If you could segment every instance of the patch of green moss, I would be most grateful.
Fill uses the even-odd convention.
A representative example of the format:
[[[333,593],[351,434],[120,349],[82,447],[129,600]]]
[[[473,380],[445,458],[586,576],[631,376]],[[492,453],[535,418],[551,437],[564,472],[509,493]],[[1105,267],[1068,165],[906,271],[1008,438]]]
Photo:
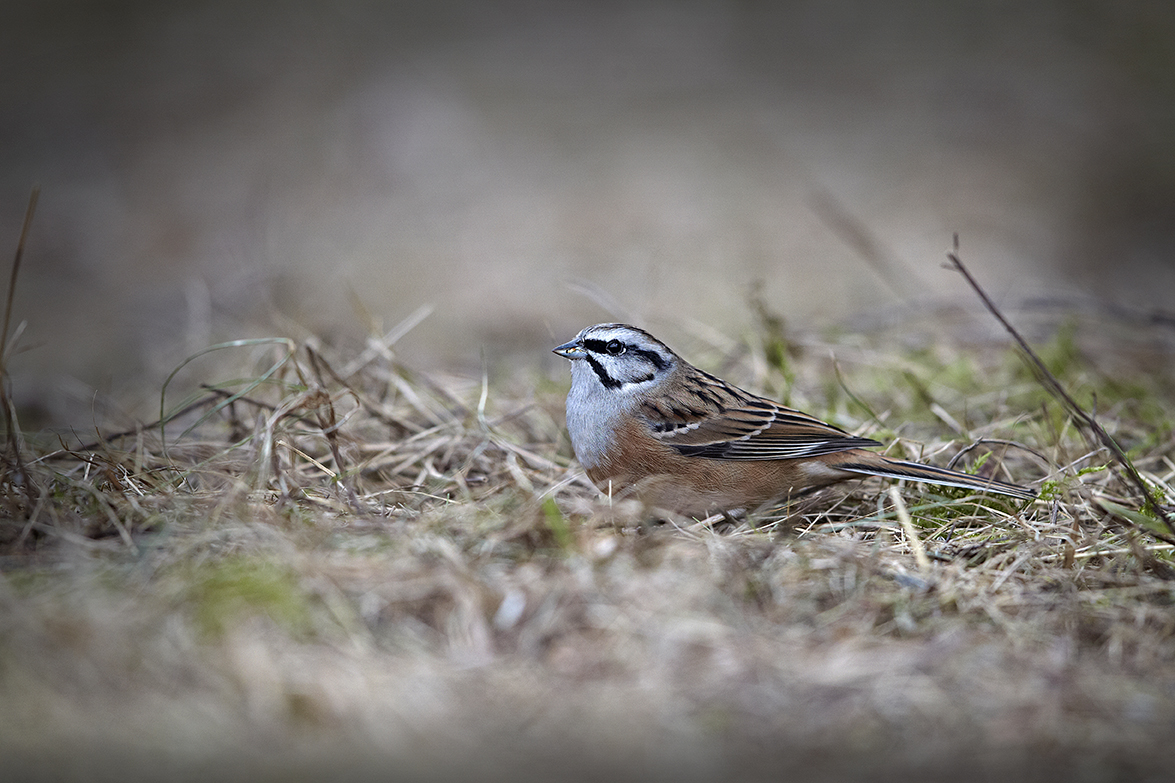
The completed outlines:
[[[302,587],[297,576],[288,566],[244,556],[234,556],[202,565],[188,576],[185,600],[191,607],[200,632],[210,637],[218,637],[234,625],[250,617],[263,616],[295,637],[308,637],[313,631],[313,601]]]
[[[574,540],[567,519],[562,512],[553,497],[549,496],[542,504],[542,510],[545,522],[552,534],[558,547],[565,552],[571,551],[574,547]]]

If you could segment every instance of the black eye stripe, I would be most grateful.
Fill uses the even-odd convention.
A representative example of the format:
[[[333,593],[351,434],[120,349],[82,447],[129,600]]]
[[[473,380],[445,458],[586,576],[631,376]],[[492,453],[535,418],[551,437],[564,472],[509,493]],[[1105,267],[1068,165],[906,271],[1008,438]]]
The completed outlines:
[[[585,339],[583,342],[584,347],[588,350],[595,353],[608,353],[607,346],[607,341],[593,338],[591,339]]]
[[[657,351],[639,348],[632,344],[620,342],[625,352],[639,356],[647,361],[659,371],[668,368],[668,362]],[[583,339],[583,347],[591,352],[599,354],[618,355],[614,351],[610,351],[608,347],[610,343],[619,341],[611,340],[607,341],[596,338]]]

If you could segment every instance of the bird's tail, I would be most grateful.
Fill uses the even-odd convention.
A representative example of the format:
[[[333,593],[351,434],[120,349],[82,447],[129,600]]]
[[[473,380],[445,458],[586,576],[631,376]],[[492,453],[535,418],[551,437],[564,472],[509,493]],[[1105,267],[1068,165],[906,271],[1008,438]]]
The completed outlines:
[[[834,463],[837,469],[855,473],[898,479],[906,479],[941,485],[993,492],[1029,500],[1037,495],[1035,491],[1025,487],[992,479],[988,479],[934,466],[890,459],[874,453],[853,451],[845,455],[851,457],[842,462]]]

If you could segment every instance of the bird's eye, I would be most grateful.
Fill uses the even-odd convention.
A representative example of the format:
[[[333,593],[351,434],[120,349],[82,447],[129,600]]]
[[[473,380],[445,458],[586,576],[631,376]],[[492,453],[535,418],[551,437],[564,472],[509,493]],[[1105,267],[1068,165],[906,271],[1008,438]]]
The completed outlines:
[[[626,350],[624,344],[618,340],[614,339],[608,342],[605,347],[606,351],[611,355],[616,356],[623,354]]]

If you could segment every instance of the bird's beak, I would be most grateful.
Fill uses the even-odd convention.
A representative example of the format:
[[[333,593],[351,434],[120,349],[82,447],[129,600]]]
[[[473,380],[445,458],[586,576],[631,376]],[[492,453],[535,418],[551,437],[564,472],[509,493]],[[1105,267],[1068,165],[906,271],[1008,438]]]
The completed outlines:
[[[573,340],[554,348],[553,352],[567,359],[572,360],[583,358],[585,354],[583,346],[578,342]]]

